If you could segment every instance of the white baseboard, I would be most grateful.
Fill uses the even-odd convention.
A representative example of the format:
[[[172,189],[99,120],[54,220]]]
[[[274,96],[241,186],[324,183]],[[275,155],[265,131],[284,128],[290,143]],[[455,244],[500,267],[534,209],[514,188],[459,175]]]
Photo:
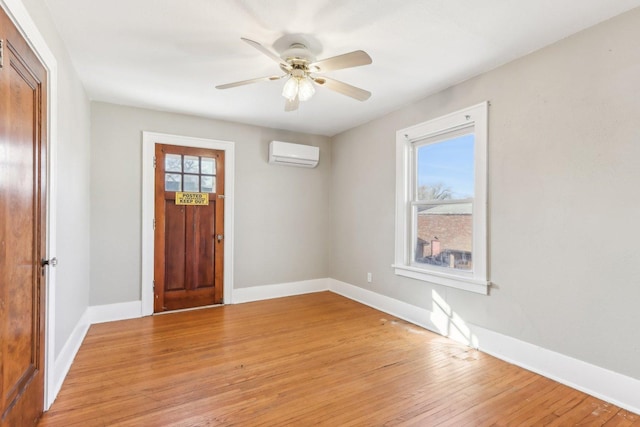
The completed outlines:
[[[127,302],[95,306],[91,306],[88,308],[89,314],[89,319],[91,324],[102,323],[127,319],[138,318],[142,316],[141,305],[141,301],[133,301]]]
[[[49,394],[50,398],[49,403],[53,403],[61,388],[64,380],[71,367],[74,359],[83,341],[90,326],[89,315],[89,308],[87,308],[74,328],[70,336],[64,345],[59,355],[55,358],[54,367],[54,382],[53,387]]]
[[[247,288],[235,288],[233,291],[233,303],[242,303],[303,294],[324,291],[328,290],[328,278],[322,278],[296,282],[251,287]],[[88,307],[89,324],[93,324],[136,318],[142,317],[142,310],[141,301],[132,301],[128,302],[95,306]]]
[[[280,284],[267,285],[244,288],[234,288],[233,293],[233,303],[243,303],[270,299],[303,294],[325,291],[329,290],[328,283],[329,279],[323,278],[296,282],[291,282]]]
[[[53,404],[58,394],[85,337],[89,329],[92,324],[101,323],[119,320],[141,317],[141,301],[130,302],[88,307],[83,314],[64,345],[59,355],[55,358],[54,367],[54,381],[52,389],[48,393],[48,398],[49,405]]]
[[[479,327],[472,327],[473,332],[477,336],[481,351],[559,382],[640,415],[640,380],[606,369],[554,351]]]
[[[640,413],[640,380],[617,373],[553,351],[474,325],[466,323],[452,315],[448,317],[444,313],[437,313],[334,279],[328,279],[330,291],[344,296],[463,343],[477,348],[482,351],[495,357],[539,374],[635,413]]]

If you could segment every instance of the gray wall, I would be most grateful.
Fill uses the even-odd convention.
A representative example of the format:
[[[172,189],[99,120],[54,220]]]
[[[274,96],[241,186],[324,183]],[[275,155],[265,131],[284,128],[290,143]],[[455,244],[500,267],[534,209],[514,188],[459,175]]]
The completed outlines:
[[[55,355],[57,356],[88,306],[89,296],[88,284],[89,280],[89,167],[90,105],[64,45],[61,40],[44,3],[36,0],[24,0],[22,1],[57,60],[58,72],[58,106],[57,187],[57,222],[55,226],[57,237],[57,252],[51,255],[58,257],[59,264],[56,268],[55,311]]]
[[[295,133],[189,116],[95,102],[91,110],[92,133],[91,144],[91,279],[90,304],[98,305],[140,300],[141,260],[141,233],[142,131],[149,131],[230,141],[235,141],[236,160],[235,164],[234,273],[234,287],[238,288],[329,277],[329,233],[331,150],[330,141],[327,137]],[[268,144],[273,139],[320,146],[320,164],[314,169],[268,165]]]
[[[434,292],[445,300],[462,320],[640,379],[640,309],[640,252],[637,241],[640,236],[640,66],[640,9],[636,9],[504,66],[429,97],[418,103],[332,138],[332,277],[433,311]],[[391,268],[394,259],[395,131],[486,100],[490,100],[489,175],[489,227],[491,296],[483,296],[395,276]],[[366,271],[373,272],[373,284],[366,283]]]

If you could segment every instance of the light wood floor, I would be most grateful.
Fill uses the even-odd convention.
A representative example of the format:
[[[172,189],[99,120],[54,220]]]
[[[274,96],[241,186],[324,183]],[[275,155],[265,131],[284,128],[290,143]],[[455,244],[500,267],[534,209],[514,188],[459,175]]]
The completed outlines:
[[[96,325],[91,327],[56,401],[38,426],[278,426],[289,425],[366,426],[397,425],[428,426],[534,425],[567,426],[575,425],[640,426],[640,417],[597,399],[434,334],[388,315],[328,292],[192,311]]]

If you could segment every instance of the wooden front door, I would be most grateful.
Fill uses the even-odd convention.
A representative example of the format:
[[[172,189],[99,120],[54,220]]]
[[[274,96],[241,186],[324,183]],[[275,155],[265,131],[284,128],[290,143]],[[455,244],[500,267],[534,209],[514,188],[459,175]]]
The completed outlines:
[[[0,81],[0,426],[30,426],[36,424],[43,411],[44,384],[45,271],[40,261],[46,257],[46,228],[47,126],[46,71],[4,11],[0,7],[0,38],[1,42]]]
[[[224,210],[224,151],[159,144],[155,144],[155,205],[154,312],[188,308],[223,303]]]

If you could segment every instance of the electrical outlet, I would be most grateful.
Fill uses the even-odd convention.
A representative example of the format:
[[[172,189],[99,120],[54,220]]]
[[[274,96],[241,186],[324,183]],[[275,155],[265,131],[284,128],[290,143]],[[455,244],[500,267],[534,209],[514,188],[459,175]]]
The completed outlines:
[[[367,282],[370,283],[372,282],[372,274],[373,273],[369,272],[367,274]]]

